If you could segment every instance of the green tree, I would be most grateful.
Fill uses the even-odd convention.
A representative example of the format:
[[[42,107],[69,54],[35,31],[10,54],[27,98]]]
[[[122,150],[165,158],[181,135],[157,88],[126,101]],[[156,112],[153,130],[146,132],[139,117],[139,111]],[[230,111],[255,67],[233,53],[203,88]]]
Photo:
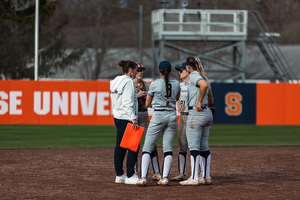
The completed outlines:
[[[18,0],[14,1],[6,0],[1,0],[0,5],[0,76],[5,79],[34,79],[34,35],[35,27],[34,23],[35,19],[35,3],[31,0]],[[49,21],[54,14],[55,10],[59,4],[59,0],[50,1],[44,0],[40,0],[39,11],[39,70],[38,68],[39,77],[47,77],[60,69],[62,70],[78,61],[83,53],[82,49],[69,50],[64,47],[64,43],[65,37],[63,31],[64,26],[68,23],[64,21],[55,26],[50,26]]]

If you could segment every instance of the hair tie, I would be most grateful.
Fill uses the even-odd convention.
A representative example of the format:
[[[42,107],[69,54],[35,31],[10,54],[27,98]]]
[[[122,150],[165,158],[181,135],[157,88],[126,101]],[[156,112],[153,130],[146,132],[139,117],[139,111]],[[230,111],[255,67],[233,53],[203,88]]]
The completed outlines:
[[[204,72],[205,72],[204,68],[199,58],[200,57],[195,57],[197,61],[201,67]]]

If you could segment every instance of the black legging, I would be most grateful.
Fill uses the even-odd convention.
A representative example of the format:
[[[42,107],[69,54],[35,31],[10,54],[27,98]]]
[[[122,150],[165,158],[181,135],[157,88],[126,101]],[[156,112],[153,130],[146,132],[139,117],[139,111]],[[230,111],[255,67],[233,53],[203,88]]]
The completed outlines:
[[[123,120],[114,118],[114,120],[117,130],[117,136],[116,145],[114,153],[114,161],[115,169],[117,176],[123,175],[124,174],[123,167],[123,163],[126,153],[127,149],[128,151],[127,160],[126,164],[127,172],[127,177],[131,177],[134,173],[134,167],[137,160],[138,153],[139,151],[139,147],[137,151],[138,152],[131,151],[131,150],[120,147],[120,144],[122,140],[127,124],[131,121],[125,120]]]

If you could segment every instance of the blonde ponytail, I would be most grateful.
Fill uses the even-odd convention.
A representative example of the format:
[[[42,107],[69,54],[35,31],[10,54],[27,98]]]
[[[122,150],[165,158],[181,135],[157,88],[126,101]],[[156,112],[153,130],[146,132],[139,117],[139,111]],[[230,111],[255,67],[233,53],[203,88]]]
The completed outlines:
[[[200,64],[194,56],[193,58],[195,59],[196,63],[195,62],[196,69],[203,79],[206,81],[206,74],[203,70]]]
[[[195,70],[196,70],[205,81],[207,81],[206,78],[206,74],[202,67],[195,56],[191,56],[187,58],[186,62],[193,64],[195,66],[190,66]]]

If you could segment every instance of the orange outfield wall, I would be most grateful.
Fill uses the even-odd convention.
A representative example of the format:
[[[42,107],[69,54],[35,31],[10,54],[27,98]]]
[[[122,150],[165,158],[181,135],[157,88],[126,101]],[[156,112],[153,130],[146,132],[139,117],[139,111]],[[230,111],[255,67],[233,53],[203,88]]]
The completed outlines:
[[[0,124],[79,124],[110,125],[114,124],[111,107],[109,85],[109,81],[28,81],[6,80],[0,82]],[[276,83],[257,83],[256,87],[256,125],[300,125],[300,84]],[[219,112],[222,112],[222,105],[216,105]],[[247,106],[246,101],[241,101],[242,106]],[[216,95],[219,90],[212,90]],[[229,92],[235,92],[234,89]]]
[[[300,125],[300,84],[279,83],[257,83],[256,88],[256,99],[257,97],[256,106],[256,124],[259,125]]]
[[[90,124],[107,125],[114,124],[111,109],[109,86],[109,81],[27,81],[8,80],[4,81],[0,81],[0,124]]]

